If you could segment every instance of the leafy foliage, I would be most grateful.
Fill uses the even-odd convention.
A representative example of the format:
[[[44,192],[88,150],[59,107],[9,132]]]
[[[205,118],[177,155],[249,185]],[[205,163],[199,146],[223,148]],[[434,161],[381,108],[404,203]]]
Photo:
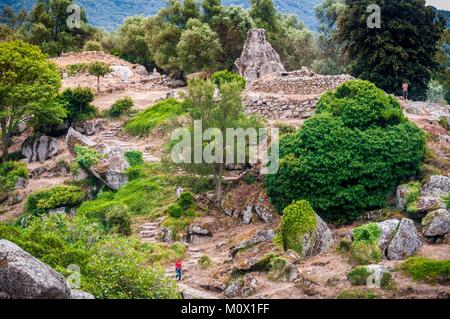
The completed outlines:
[[[76,88],[70,88],[66,89],[62,92],[60,96],[60,100],[65,104],[68,111],[67,120],[71,123],[78,121],[88,120],[96,116],[98,110],[91,103],[94,99],[94,95],[90,88],[86,88],[78,87]]]
[[[353,230],[353,234],[352,234],[354,242],[355,241],[360,241],[365,240],[363,241],[377,242],[381,237],[382,232],[380,226],[376,223],[369,223],[358,227]]]
[[[97,164],[100,158],[100,156],[96,150],[91,148],[82,146],[80,145],[76,145],[75,147],[76,157],[76,161],[80,167],[88,171],[90,167]]]
[[[350,68],[352,75],[362,79],[368,80],[390,93],[401,95],[402,89],[401,84],[407,81],[410,85],[410,97],[417,99],[425,99],[427,86],[432,74],[437,68],[435,57],[438,48],[437,44],[441,37],[445,27],[444,22],[433,8],[425,5],[425,1],[417,0],[382,1],[364,0],[357,1],[346,0],[347,9],[339,21],[338,26],[339,38],[352,62]],[[368,6],[374,4],[382,6],[382,28],[368,28],[366,24],[372,12],[367,10]]]
[[[9,161],[8,162],[0,163],[0,201],[10,191],[14,189],[17,182],[19,178],[29,179],[29,173],[26,163]]]
[[[126,151],[124,154],[125,157],[129,165],[133,167],[134,166],[139,166],[144,164],[143,155],[141,151]]]
[[[280,139],[280,167],[278,173],[267,177],[267,190],[273,204],[280,211],[294,200],[307,199],[319,215],[330,221],[341,223],[353,221],[364,210],[383,207],[387,196],[401,181],[417,174],[425,153],[425,141],[423,132],[404,118],[400,106],[396,100],[367,81],[353,80],[342,85],[334,91],[324,94],[319,101],[316,115],[306,121],[302,127],[294,134],[283,135]]]
[[[109,115],[112,117],[118,117],[124,114],[130,114],[132,111],[134,104],[133,100],[129,97],[124,97],[124,98],[117,100],[111,107],[109,111]]]
[[[233,72],[231,72],[227,70],[222,70],[224,71],[219,71],[214,73],[211,78],[214,83],[215,84],[220,87],[222,84],[226,83],[230,83],[234,81],[239,83],[240,87],[244,90],[246,85],[246,80],[241,76]]]
[[[26,200],[25,208],[25,212],[33,215],[39,215],[48,212],[48,210],[63,207],[75,207],[79,205],[84,199],[86,195],[82,189],[76,186],[60,185],[47,189],[41,189],[29,194]]]

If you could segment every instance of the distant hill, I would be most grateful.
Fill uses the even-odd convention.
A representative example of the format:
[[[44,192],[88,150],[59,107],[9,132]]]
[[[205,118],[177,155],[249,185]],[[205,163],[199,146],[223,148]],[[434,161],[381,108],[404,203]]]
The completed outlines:
[[[148,16],[156,14],[166,4],[166,0],[77,0],[76,2],[83,6],[86,10],[89,22],[94,25],[109,31],[118,27],[127,16],[140,15]],[[318,22],[315,15],[314,8],[316,5],[322,2],[322,0],[274,0],[277,8],[280,12],[296,14],[311,30],[316,30],[318,26]],[[2,0],[0,3],[0,8],[8,5],[17,9],[22,8],[30,9],[36,0]],[[249,0],[222,0],[222,5],[238,5],[247,8],[249,5]]]
[[[166,4],[166,0],[75,0],[86,9],[89,22],[94,25],[109,31],[116,29],[123,21],[127,16],[140,15],[148,16],[156,14]],[[296,14],[311,30],[317,30],[318,24],[314,9],[316,5],[320,4],[323,0],[274,0],[277,8],[280,12]],[[2,0],[0,3],[0,8],[8,5],[17,9],[22,8],[30,9],[36,0]],[[248,8],[249,4],[249,0],[222,0],[222,5],[236,5]],[[447,26],[450,30],[450,11],[439,10],[443,15],[447,17]]]

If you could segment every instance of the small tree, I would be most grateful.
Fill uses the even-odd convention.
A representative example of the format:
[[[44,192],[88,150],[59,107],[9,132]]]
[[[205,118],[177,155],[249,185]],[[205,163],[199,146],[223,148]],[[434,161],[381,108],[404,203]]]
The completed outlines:
[[[6,162],[8,155],[8,148],[11,143],[12,132],[22,123],[39,112],[39,117],[42,117],[46,109],[56,107],[54,103],[50,103],[57,93],[60,86],[60,78],[55,66],[47,62],[46,57],[38,47],[19,41],[12,42],[0,42],[0,133],[2,153],[2,160]],[[61,116],[64,116],[64,112],[60,112]]]
[[[88,72],[89,74],[97,77],[97,92],[100,93],[100,77],[103,77],[112,72],[112,70],[110,66],[103,62],[97,61],[88,65]]]

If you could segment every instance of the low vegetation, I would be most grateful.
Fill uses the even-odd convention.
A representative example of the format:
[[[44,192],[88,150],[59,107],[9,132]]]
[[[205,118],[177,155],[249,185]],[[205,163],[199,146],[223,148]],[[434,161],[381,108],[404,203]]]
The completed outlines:
[[[158,103],[142,112],[139,113],[125,125],[125,132],[137,136],[145,136],[151,133],[151,131],[157,127],[167,124],[174,120],[185,113],[184,104],[174,99],[168,99]]]
[[[439,284],[450,285],[450,260],[436,260],[423,257],[411,257],[400,265],[400,269],[406,274],[411,277],[415,280],[421,281],[433,284]]]
[[[131,114],[133,110],[134,104],[133,100],[129,97],[125,97],[123,98],[118,100],[113,104],[109,110],[109,115],[112,117],[119,117],[123,115],[129,115]]]
[[[19,178],[22,178],[26,180],[29,178],[29,173],[26,163],[9,161],[8,162],[0,163],[0,201],[6,197],[7,193],[14,189]]]
[[[380,298],[378,294],[373,290],[372,289],[356,288],[352,288],[348,289],[345,289],[339,292],[337,296],[336,295],[336,299],[378,299]]]
[[[355,228],[352,235],[353,239],[352,243],[350,247],[350,258],[353,263],[360,265],[366,265],[374,263],[378,263],[382,257],[382,252],[378,246],[378,242],[381,236],[381,230],[380,226],[376,223],[369,223],[356,228]]]

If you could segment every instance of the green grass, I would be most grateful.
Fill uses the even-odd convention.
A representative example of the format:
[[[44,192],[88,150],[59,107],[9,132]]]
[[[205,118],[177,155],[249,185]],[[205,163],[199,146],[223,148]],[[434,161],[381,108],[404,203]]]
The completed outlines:
[[[415,280],[421,281],[433,284],[440,283],[438,284],[450,285],[450,260],[435,260],[423,257],[411,257],[400,265],[400,269],[406,274],[411,277]]]
[[[180,102],[172,98],[155,104],[155,105],[148,108],[144,111],[139,113],[125,125],[124,130],[129,134],[136,136],[145,136],[151,133],[154,128],[165,125],[169,123],[185,113],[185,110],[182,102]]]
[[[340,292],[339,293],[336,297],[336,299],[378,299],[379,297],[376,293],[375,291],[369,289],[357,288],[353,288],[349,289],[345,289]]]

